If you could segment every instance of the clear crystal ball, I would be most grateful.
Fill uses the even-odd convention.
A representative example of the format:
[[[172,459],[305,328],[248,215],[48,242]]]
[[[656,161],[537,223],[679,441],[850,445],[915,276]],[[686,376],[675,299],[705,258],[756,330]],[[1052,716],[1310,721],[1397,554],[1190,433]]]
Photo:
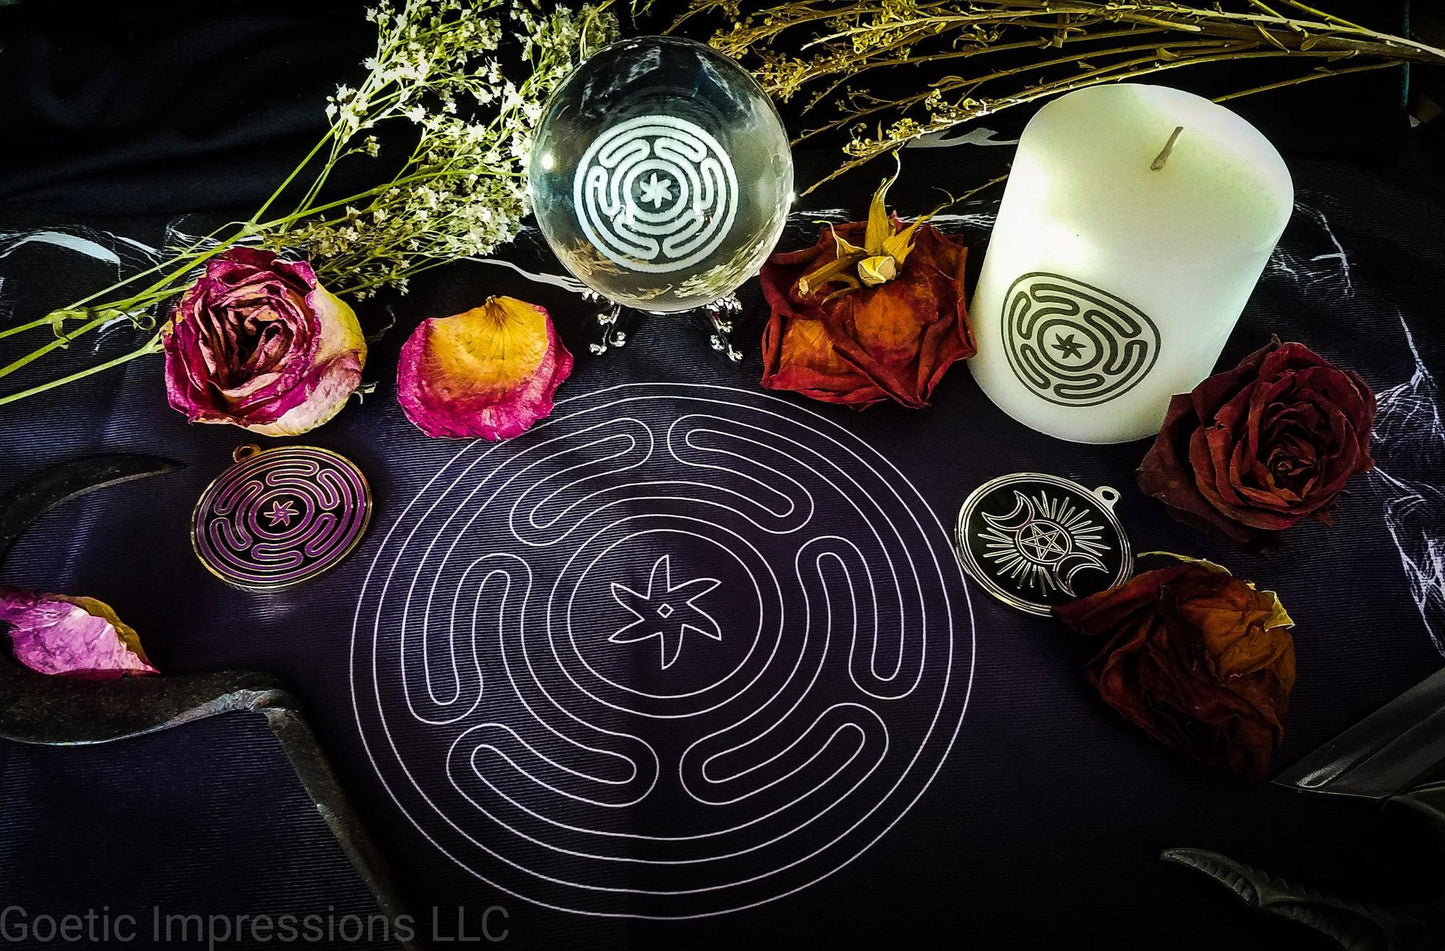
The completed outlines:
[[[530,161],[529,187],[536,219],[549,245],[571,274],[609,300],[652,312],[683,311],[721,299],[757,273],[782,231],[792,198],[793,166],[786,132],[770,99],[744,68],[703,45],[683,39],[653,37],[626,40],[607,46],[585,61],[556,89],[544,108]]]

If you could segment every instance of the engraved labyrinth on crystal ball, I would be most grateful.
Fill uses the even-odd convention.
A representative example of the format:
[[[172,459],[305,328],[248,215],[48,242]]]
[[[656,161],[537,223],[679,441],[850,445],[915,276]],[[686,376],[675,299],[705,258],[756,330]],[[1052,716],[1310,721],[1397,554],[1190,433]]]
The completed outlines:
[[[709,256],[728,235],[737,214],[738,184],[730,158],[713,137],[693,123],[665,116],[643,116],[614,125],[594,141],[577,167],[574,183],[574,204],[582,228],[598,252],[626,269],[663,273],[683,270]]]
[[[538,224],[548,244],[571,273],[607,299],[652,312],[687,310],[725,296],[757,271],[780,235],[792,196],[792,162],[787,137],[774,106],[750,75],[735,63],[699,43],[673,38],[640,38],[613,44],[594,54],[560,85],[545,106],[529,163],[529,190]]]
[[[1148,316],[1127,301],[1090,285],[1057,274],[1034,272],[1018,277],[1006,295],[1001,330],[1003,348],[1010,366],[1019,380],[1045,400],[1067,406],[1090,406],[1113,400],[1136,386],[1153,367],[1160,351],[1160,333]]]
[[[756,906],[816,883],[862,854],[912,808],[937,773],[958,732],[971,686],[974,646],[969,599],[948,536],[906,478],[859,439],[815,413],[767,395],[704,385],[633,384],[574,397],[535,430],[503,444],[469,444],[446,462],[390,525],[361,592],[353,634],[352,690],[359,732],[382,782],[408,819],[442,853],[489,885],[547,907],[595,915],[682,919]]]

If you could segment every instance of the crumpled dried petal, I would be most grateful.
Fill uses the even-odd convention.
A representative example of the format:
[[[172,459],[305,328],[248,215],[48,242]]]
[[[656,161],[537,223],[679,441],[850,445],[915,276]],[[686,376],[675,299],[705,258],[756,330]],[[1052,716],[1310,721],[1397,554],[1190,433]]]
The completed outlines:
[[[424,320],[402,347],[397,379],[398,399],[408,418],[427,435],[435,437],[478,437],[495,441],[516,436],[552,412],[555,389],[570,375],[574,359],[558,337],[546,309],[509,297],[493,297],[477,308],[453,316]]]
[[[819,292],[834,283],[844,284],[843,289],[833,291],[830,297],[840,296],[861,286],[874,287],[895,279],[912,251],[915,231],[933,217],[934,212],[921,216],[905,227],[887,211],[886,197],[888,190],[897,179],[897,174],[881,182],[872,199],[864,227],[863,246],[855,245],[836,229],[830,229],[834,242],[835,257],[831,260],[822,257],[814,269],[803,274],[797,281],[798,292],[805,297]]]
[[[8,625],[15,657],[20,663],[43,674],[72,676],[85,679],[103,679],[157,673],[147,660],[135,631],[121,621],[109,605],[92,598],[33,593],[7,587],[0,589],[0,622]]]
[[[360,383],[367,347],[353,309],[320,285],[309,263],[284,259],[267,250],[236,246],[207,262],[205,274],[181,296],[163,333],[169,404],[196,423],[229,423],[267,436],[302,434],[334,417]]]
[[[1143,573],[1114,588],[1055,608],[1058,618],[1077,632],[1105,639],[1104,647],[1086,668],[1086,677],[1106,702],[1157,740],[1200,762],[1262,776],[1284,733],[1283,720],[1296,674],[1291,620],[1274,592],[1257,590],[1216,565],[1188,559],[1183,563]]]

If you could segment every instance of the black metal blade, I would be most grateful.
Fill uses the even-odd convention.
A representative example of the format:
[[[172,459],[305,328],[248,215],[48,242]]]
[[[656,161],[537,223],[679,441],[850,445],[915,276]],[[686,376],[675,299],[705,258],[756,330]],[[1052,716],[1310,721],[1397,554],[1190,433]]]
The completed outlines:
[[[170,728],[223,713],[258,712],[264,715],[297,775],[342,848],[387,914],[394,919],[407,912],[393,879],[293,699],[273,676],[245,671],[225,671],[94,681],[43,675],[21,667],[0,648],[0,695],[6,698],[0,709],[0,739],[51,746],[106,743]],[[16,539],[41,515],[63,502],[102,488],[179,469],[181,464],[160,457],[132,454],[100,454],[68,461],[39,472],[0,497],[0,562]],[[404,949],[421,948],[419,941],[397,939]]]
[[[1445,763],[1445,670],[1441,670],[1404,693],[1280,774],[1274,782],[1308,791],[1376,799],[1383,799],[1413,787]]]
[[[114,453],[85,456],[54,465],[25,479],[0,497],[0,562],[4,559],[11,546],[36,519],[59,504],[97,490],[134,480],[178,470],[183,464],[164,458],[140,454]]]

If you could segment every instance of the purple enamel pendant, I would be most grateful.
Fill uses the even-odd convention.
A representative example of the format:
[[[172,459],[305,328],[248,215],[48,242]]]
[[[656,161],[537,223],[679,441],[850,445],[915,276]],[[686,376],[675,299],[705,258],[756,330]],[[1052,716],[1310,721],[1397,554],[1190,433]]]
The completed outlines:
[[[292,586],[319,576],[341,562],[360,542],[370,520],[372,502],[367,479],[349,459],[328,450],[306,446],[288,446],[263,450],[254,445],[242,445],[233,452],[234,464],[213,481],[200,498],[192,516],[192,544],[203,566],[230,585],[253,590],[270,590]]]

